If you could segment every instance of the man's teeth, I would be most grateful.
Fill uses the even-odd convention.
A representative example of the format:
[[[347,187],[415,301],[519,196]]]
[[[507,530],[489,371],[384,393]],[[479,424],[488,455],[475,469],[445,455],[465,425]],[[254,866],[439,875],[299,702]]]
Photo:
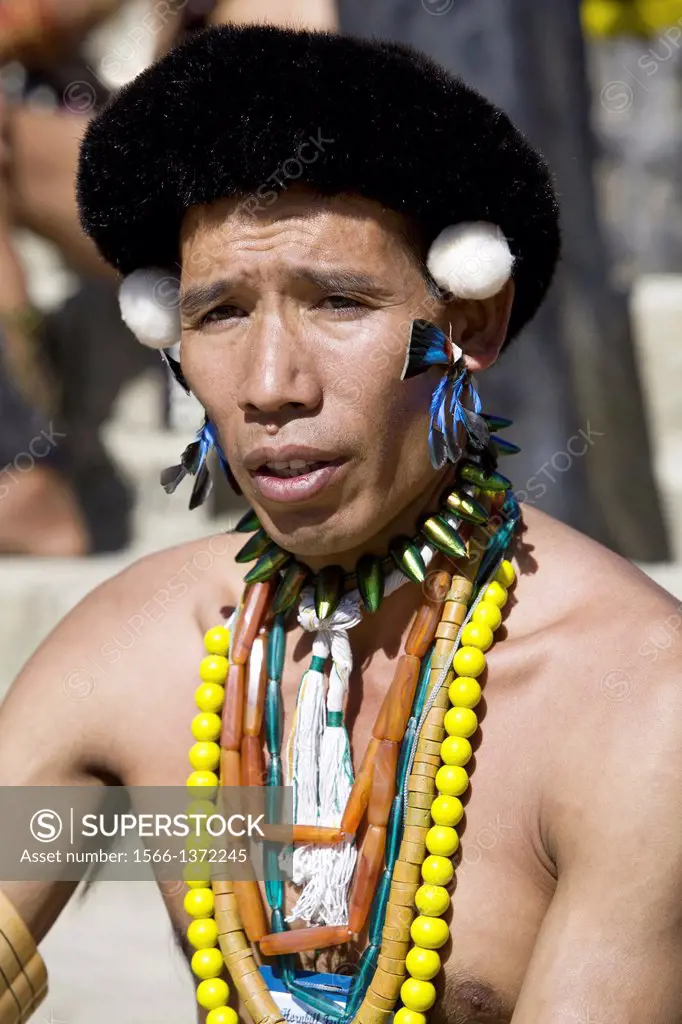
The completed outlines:
[[[299,476],[312,471],[322,464],[318,462],[310,462],[303,460],[291,460],[284,462],[267,462],[265,468],[270,472],[275,475],[283,477],[290,477]]]

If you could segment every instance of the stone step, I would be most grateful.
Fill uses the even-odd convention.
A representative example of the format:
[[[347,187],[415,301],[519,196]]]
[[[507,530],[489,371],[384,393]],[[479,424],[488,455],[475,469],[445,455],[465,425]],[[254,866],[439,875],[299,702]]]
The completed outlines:
[[[652,435],[657,445],[666,444],[672,435],[682,436],[682,404],[679,400],[680,386],[682,379],[682,346],[680,342],[680,325],[682,321],[682,274],[645,275],[637,281],[631,294],[631,309],[639,359],[639,367],[648,407]]]
[[[631,308],[640,374],[646,403],[656,476],[669,529],[673,556],[676,561],[682,561],[682,403],[678,400],[682,381],[682,347],[680,343],[680,325],[682,321],[682,274],[646,275],[637,281],[631,294]]]
[[[45,1001],[32,1020],[49,1024],[165,1024],[190,1024],[197,1020],[193,981],[188,966],[178,951],[163,902],[153,881],[122,882],[101,880],[96,882],[85,895],[82,885],[41,945],[41,951],[49,972],[49,990]]]
[[[190,540],[232,528],[235,517],[217,519],[208,523],[199,517],[193,521],[186,509],[181,520],[159,518],[147,525],[146,536],[125,552],[80,559],[35,559],[16,557],[2,557],[0,577],[0,649],[4,653],[0,663],[0,700],[7,688],[38,645],[64,616],[84,597],[101,583],[122,571],[144,555]]]
[[[659,483],[665,516],[669,528],[672,552],[675,563],[682,563],[682,433],[671,432],[664,438],[660,440],[655,453],[654,465],[656,477]]]

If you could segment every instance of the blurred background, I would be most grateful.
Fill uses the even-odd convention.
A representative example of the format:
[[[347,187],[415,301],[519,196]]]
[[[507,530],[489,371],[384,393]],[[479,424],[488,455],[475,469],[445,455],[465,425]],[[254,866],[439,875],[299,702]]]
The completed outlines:
[[[304,25],[413,43],[501,104],[546,156],[555,172],[563,206],[564,253],[559,272],[542,312],[481,384],[485,408],[516,420],[509,436],[524,449],[508,467],[519,497],[574,525],[640,565],[682,600],[682,350],[679,343],[682,301],[682,0],[508,0],[254,0],[0,0],[0,650],[0,698],[24,661],[52,627],[85,593],[141,555],[230,525],[242,509],[226,485],[216,487],[210,506],[188,513],[188,488],[168,498],[158,484],[160,470],[174,463],[202,421],[198,405],[171,381],[157,354],[139,346],[118,319],[115,279],[78,229],[73,177],[82,129],[108,97],[185,35],[210,23],[260,21]],[[38,1016],[54,1024],[85,1024],[96,1010],[98,1024],[183,1024],[193,1018],[192,987],[151,882],[124,885],[99,881],[68,908],[43,946],[52,981],[50,996]]]

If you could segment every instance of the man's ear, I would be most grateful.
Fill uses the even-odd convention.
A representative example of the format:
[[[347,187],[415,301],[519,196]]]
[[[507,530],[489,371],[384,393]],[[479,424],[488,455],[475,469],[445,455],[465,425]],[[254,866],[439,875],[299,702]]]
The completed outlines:
[[[486,370],[495,363],[506,338],[515,290],[514,279],[509,279],[504,286],[496,295],[484,300],[474,300],[452,299],[448,304],[444,318],[451,324],[452,340],[462,348],[466,365],[474,373]]]

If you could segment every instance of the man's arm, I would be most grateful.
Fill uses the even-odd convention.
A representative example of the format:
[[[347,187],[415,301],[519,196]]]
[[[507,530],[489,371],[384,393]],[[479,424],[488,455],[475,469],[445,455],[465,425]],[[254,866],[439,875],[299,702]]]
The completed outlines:
[[[512,1020],[516,1024],[680,1024],[682,1014],[682,657],[669,651],[654,666],[643,664],[627,678],[630,691],[618,690],[618,701],[601,686],[576,686],[575,699],[581,703],[591,691],[591,702],[567,731],[565,744],[546,779],[546,832],[559,874],[558,886],[540,933]]]
[[[201,651],[202,607],[214,621],[234,597],[230,580],[233,553],[244,540],[220,535],[150,555],[91,592],[57,627],[28,662],[0,707],[0,786],[101,786],[108,782],[153,784],[130,776],[128,766],[140,764],[140,752],[160,739],[150,735],[151,722],[166,728],[161,711],[171,686],[191,711],[194,680]],[[75,887],[70,883],[0,882],[2,888],[37,942],[47,933]],[[126,650],[111,643],[116,635],[126,637]],[[147,769],[153,768],[153,754]]]
[[[75,178],[81,139],[89,121],[89,115],[61,110],[47,110],[20,103],[10,110],[8,116],[10,139],[6,180],[10,214],[14,221],[47,239],[60,248],[61,254],[77,272],[118,280],[118,275],[101,257],[92,241],[81,229],[76,205]]]
[[[41,0],[40,4],[30,4],[23,0],[0,0],[0,60],[4,62],[15,59],[24,60],[31,64],[50,63],[62,54],[62,47],[76,45],[85,34],[116,11],[120,5],[120,0]]]

